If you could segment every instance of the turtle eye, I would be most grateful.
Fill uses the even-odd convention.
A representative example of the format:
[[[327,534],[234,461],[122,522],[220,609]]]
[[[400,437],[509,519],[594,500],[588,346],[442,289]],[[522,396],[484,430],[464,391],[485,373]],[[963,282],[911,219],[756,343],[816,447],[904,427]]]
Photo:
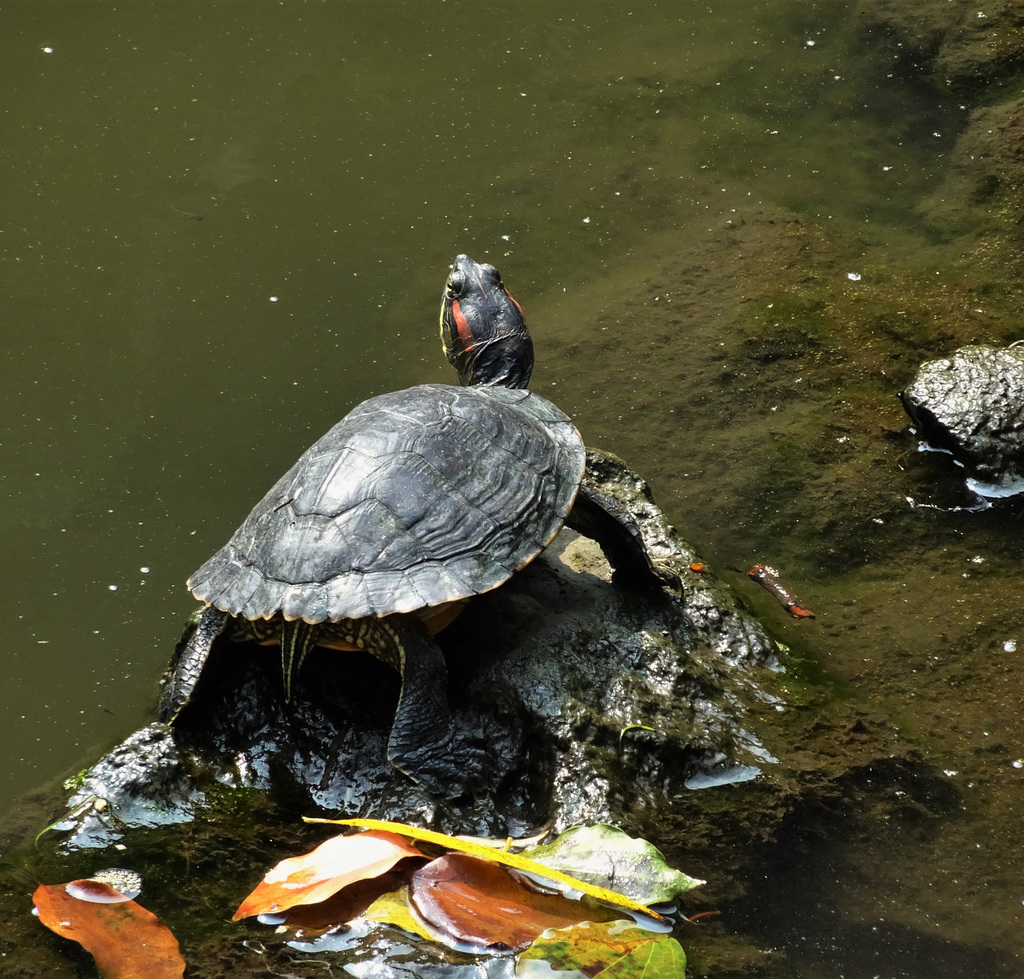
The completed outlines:
[[[456,298],[462,294],[465,283],[465,277],[461,271],[455,270],[449,277],[446,286],[446,293],[449,298]]]

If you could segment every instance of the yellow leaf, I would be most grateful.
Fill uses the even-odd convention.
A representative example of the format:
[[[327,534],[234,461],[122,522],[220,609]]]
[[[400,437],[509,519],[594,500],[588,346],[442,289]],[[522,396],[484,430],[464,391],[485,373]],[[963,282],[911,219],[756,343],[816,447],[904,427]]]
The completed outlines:
[[[437,936],[428,929],[415,915],[410,907],[407,887],[403,887],[398,890],[381,895],[364,913],[362,917],[368,920],[391,925],[432,942],[437,940]]]

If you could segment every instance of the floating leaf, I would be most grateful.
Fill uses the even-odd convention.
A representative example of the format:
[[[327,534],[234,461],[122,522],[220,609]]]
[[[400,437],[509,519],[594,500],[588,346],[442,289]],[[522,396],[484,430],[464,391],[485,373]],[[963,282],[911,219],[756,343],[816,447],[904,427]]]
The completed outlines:
[[[409,882],[413,869],[396,868],[373,878],[350,883],[333,895],[318,903],[295,905],[280,914],[281,924],[286,928],[300,935],[315,935],[349,923],[361,916],[384,895],[397,890]]]
[[[606,887],[613,883],[617,890],[643,904],[654,904],[673,901],[677,896],[705,882],[668,867],[661,852],[648,841],[632,837],[615,826],[600,824],[595,826],[569,828],[550,844],[533,847],[523,853],[542,864],[583,879],[593,884]]]
[[[372,819],[331,820],[304,816],[306,822],[364,827],[369,830],[394,833],[501,864],[522,872],[546,878],[606,903],[648,916],[662,922],[667,919],[626,895],[570,876],[558,870],[534,860],[436,832],[398,823]],[[236,912],[236,918],[242,916]]]
[[[523,949],[548,929],[561,928],[597,917],[604,921],[615,912],[592,910],[559,894],[546,894],[528,888],[501,865],[466,854],[451,853],[434,860],[420,868],[413,875],[409,890],[411,904],[417,913],[449,943]]]
[[[624,928],[619,923],[605,924],[588,923],[546,933],[518,956],[515,976],[526,979],[541,975],[555,977],[559,972],[585,976],[589,979],[685,979],[685,953],[677,941],[666,934],[655,934],[632,927]]]
[[[351,883],[380,875],[391,869],[402,858],[423,855],[401,837],[389,832],[369,832],[362,834],[332,837],[309,853],[281,861],[246,898],[233,916],[233,920],[259,914],[280,912],[299,904],[313,904],[324,900]]]
[[[181,979],[185,966],[177,941],[169,929],[150,912],[132,900],[109,903],[80,900],[67,892],[66,885],[39,885],[33,896],[40,920],[50,930],[79,944],[92,955],[102,979]],[[108,884],[94,884],[88,890],[96,897],[99,889],[108,888],[112,898],[118,893]],[[83,881],[75,881],[76,885],[83,886]]]

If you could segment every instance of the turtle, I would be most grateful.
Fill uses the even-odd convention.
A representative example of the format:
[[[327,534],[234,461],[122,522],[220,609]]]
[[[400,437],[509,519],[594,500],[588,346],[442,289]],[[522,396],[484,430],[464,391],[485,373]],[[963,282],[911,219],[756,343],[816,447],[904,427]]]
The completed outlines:
[[[585,479],[586,449],[569,416],[528,388],[535,354],[522,309],[506,289],[497,269],[460,253],[452,263],[442,296],[440,331],[445,355],[459,376],[460,385],[429,383],[383,394],[358,405],[306,451],[257,504],[228,542],[188,579],[187,586],[203,607],[194,631],[181,646],[161,696],[160,719],[172,725],[189,701],[217,637],[280,644],[285,702],[294,698],[300,666],[311,647],[367,651],[397,669],[403,681],[386,754],[392,766],[436,792],[458,783],[467,763],[454,757],[445,660],[433,636],[447,625],[471,597],[498,587],[543,551],[565,523],[600,543],[617,575],[658,588],[672,583],[672,573],[653,564],[634,523]]]

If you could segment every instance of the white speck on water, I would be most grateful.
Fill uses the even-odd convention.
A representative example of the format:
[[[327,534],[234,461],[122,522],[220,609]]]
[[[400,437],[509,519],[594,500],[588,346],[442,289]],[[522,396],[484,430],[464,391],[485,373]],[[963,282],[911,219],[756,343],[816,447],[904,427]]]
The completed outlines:
[[[1019,770],[1024,768],[1024,760],[1020,759],[1012,761],[1012,767]]]
[[[54,50],[51,46],[45,46],[42,48],[42,52],[46,54],[52,54]]]
[[[815,41],[813,40],[808,40],[805,42],[807,47],[812,47],[815,45]]]
[[[269,297],[269,301],[273,303],[279,302],[278,301],[279,297],[275,295]]]
[[[860,273],[854,272],[848,272],[847,275],[848,280],[853,281],[860,281],[862,277]]]
[[[502,240],[506,242],[510,240],[510,235],[505,234],[500,236]]]
[[[1017,648],[1017,644],[1014,639],[1010,639],[1003,642],[1003,650],[1011,653],[1016,652]]]
[[[958,771],[954,770],[944,770],[943,773],[948,777],[953,777],[958,775]]]
[[[118,586],[114,584],[112,584],[108,586],[108,587],[110,591],[114,591],[118,590]]]
[[[589,224],[591,219],[589,217],[585,217],[583,220],[584,225],[585,224]]]
[[[150,568],[146,566],[144,566],[139,569],[141,573],[146,574],[150,573]]]

